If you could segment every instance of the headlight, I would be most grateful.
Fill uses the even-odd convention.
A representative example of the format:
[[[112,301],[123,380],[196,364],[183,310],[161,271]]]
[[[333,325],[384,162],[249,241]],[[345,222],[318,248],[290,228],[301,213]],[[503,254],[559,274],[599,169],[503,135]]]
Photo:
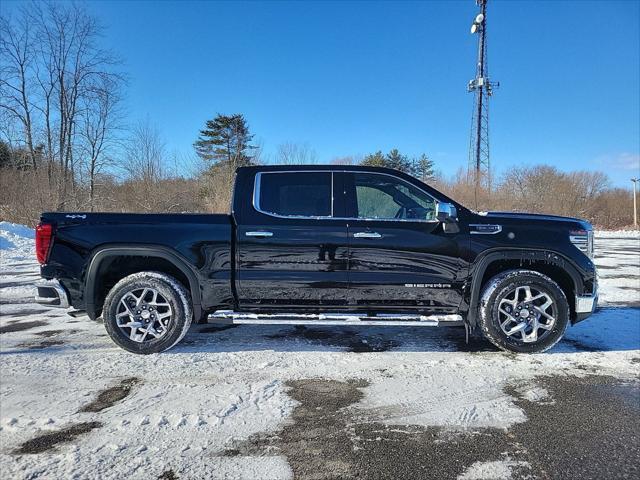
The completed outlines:
[[[573,244],[580,250],[586,254],[589,258],[593,258],[594,252],[594,245],[593,230],[575,230],[570,232],[569,238],[572,244]]]

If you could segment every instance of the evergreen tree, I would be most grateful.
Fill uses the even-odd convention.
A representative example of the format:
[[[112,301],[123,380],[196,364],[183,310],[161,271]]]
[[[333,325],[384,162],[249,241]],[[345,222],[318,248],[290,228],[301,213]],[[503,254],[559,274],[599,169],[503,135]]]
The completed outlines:
[[[253,152],[257,147],[251,144],[253,138],[246,121],[242,114],[225,115],[219,114],[212,120],[207,120],[205,129],[200,131],[200,135],[194,144],[195,152],[204,160],[212,163],[205,174],[208,181],[203,183],[201,193],[203,198],[210,208],[215,211],[224,211],[230,205],[235,170],[239,167],[252,165],[254,157]]]
[[[369,166],[374,167],[387,167],[385,155],[380,151],[378,151],[373,154],[370,154],[364,157],[365,158],[361,161],[361,165]]]
[[[411,159],[406,155],[400,153],[398,149],[392,149],[385,155],[380,151],[367,155],[360,163],[361,165],[377,167],[382,167],[395,169],[414,176],[424,181],[432,179],[434,175],[434,163],[424,154],[417,158]]]
[[[251,153],[257,147],[250,144],[253,138],[243,114],[224,115],[218,114],[215,119],[207,121],[205,129],[200,131],[200,135],[194,144],[195,152],[203,159],[218,164],[226,164],[234,169],[241,166],[251,165],[253,157]]]
[[[407,173],[411,173],[412,167],[411,163],[409,159],[406,155],[401,154],[397,149],[393,149],[385,156],[386,167],[391,168]]]
[[[12,165],[12,152],[10,146],[5,141],[0,140],[0,168],[8,167]]]
[[[434,177],[434,161],[430,159],[427,155],[423,153],[414,162],[413,169],[413,173],[415,177],[424,182],[432,181]]]

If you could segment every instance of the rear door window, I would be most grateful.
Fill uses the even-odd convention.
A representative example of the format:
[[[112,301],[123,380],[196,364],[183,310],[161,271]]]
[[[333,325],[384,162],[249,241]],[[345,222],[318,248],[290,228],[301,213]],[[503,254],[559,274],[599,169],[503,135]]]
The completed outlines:
[[[261,172],[259,176],[256,188],[254,202],[256,209],[264,213],[287,217],[332,217],[332,172]]]

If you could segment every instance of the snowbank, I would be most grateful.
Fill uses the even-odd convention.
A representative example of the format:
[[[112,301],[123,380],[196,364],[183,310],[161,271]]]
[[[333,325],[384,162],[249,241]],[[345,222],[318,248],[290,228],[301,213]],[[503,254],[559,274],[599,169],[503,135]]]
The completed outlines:
[[[34,239],[35,234],[34,230],[26,226],[19,224],[9,222],[5,221],[0,221],[0,231],[5,232],[11,235],[23,238]]]
[[[0,224],[0,258],[3,263],[9,260],[22,260],[35,261],[34,244],[35,233],[33,229],[25,226],[13,223],[2,221]]]

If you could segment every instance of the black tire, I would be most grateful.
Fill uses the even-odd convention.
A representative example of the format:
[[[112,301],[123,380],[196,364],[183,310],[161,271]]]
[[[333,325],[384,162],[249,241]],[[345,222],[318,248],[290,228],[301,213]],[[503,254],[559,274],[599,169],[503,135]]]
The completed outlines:
[[[563,291],[558,284],[548,277],[538,272],[524,269],[504,271],[489,280],[484,286],[479,305],[479,324],[484,336],[492,343],[499,348],[506,351],[520,353],[538,353],[546,351],[555,345],[563,336],[568,325],[570,317],[569,304]],[[517,302],[518,306],[513,308],[509,302],[516,302],[518,295],[527,287],[548,296],[554,303],[549,308],[556,321],[552,322],[538,314],[538,311],[527,307],[526,302]],[[524,311],[529,318],[529,311],[533,312],[532,317],[539,318],[551,326],[547,329],[540,328],[535,330],[543,333],[536,340],[532,341],[522,339],[533,329],[530,324],[523,332],[511,333],[509,326],[516,324],[518,327],[527,322],[514,316]],[[511,336],[506,333],[500,325],[501,321],[506,324]],[[512,316],[504,313],[505,309],[511,310]],[[500,302],[504,302],[503,307],[499,310]],[[524,305],[524,310],[516,310]],[[515,289],[521,287],[520,291]]]
[[[192,322],[193,312],[189,293],[181,283],[169,275],[163,273],[147,271],[133,274],[121,279],[108,293],[103,306],[103,320],[107,333],[116,344],[127,351],[138,354],[148,354],[157,353],[170,349],[185,336]],[[151,318],[143,319],[140,315],[133,318],[127,312],[137,313],[136,307],[123,305],[122,301],[126,296],[127,303],[135,302],[136,296],[142,296],[146,289],[148,295],[139,302],[148,310],[147,316],[153,313],[164,315],[171,313],[165,324]],[[118,322],[124,324],[131,321],[142,324],[143,330],[119,326]],[[148,323],[152,323],[151,331],[154,332],[150,337]],[[137,342],[132,337],[139,338]],[[152,296],[157,292],[157,297]]]

